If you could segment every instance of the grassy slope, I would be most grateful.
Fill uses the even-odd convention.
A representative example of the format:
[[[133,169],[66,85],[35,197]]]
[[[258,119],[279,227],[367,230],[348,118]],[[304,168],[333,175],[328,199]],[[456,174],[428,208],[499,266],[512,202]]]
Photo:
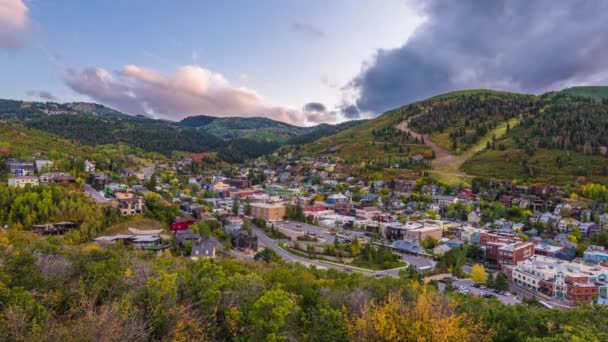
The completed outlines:
[[[536,150],[533,155],[529,156],[523,151],[518,149],[512,137],[522,135],[523,127],[514,127],[510,134],[497,140],[497,144],[503,144],[507,149],[503,151],[495,150],[482,150],[475,154],[462,165],[462,170],[469,174],[479,176],[528,182],[552,183],[563,184],[571,181],[576,178],[578,174],[585,174],[588,179],[598,182],[607,182],[608,178],[604,175],[603,169],[608,163],[608,158],[596,155],[592,156],[570,151],[543,149]],[[533,175],[526,175],[522,164],[525,159],[529,165],[534,171]],[[559,156],[563,161],[562,167],[558,167],[556,160]]]
[[[94,147],[81,145],[71,142],[70,140],[59,137],[53,134],[13,124],[0,124],[0,147],[9,149],[13,155],[27,157],[37,152],[47,153],[51,157],[55,156],[60,157],[70,156],[81,157],[85,157],[89,154],[95,151]]]
[[[313,143],[303,147],[303,153],[313,155],[325,154],[335,156],[354,162],[368,160],[377,158],[384,159],[391,157],[398,159],[407,157],[408,153],[399,153],[399,148],[388,143],[375,141],[372,145],[372,131],[391,123],[393,119],[390,111],[375,119],[363,122],[353,127],[321,139]],[[404,148],[409,146],[411,151],[409,155],[421,154],[427,147],[423,145],[408,144]],[[328,152],[332,148],[340,148],[335,152]],[[383,147],[387,144],[387,150]]]

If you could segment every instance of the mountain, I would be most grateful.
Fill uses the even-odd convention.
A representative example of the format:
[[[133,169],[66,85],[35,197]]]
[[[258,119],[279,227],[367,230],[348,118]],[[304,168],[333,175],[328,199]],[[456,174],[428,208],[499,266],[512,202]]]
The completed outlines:
[[[288,143],[296,144],[309,141],[323,134],[332,133],[348,128],[350,124],[301,127],[265,118],[254,118],[197,116],[186,118],[179,122],[152,119],[142,116],[131,116],[99,104],[79,102],[75,103],[29,102],[10,100],[0,100],[0,120],[2,120],[47,132],[91,146],[115,143],[123,143],[148,151],[159,152],[168,155],[174,151],[197,152],[215,151],[225,160],[231,162],[239,162],[273,152],[277,148]],[[291,140],[299,136],[302,140]]]
[[[447,93],[391,110],[376,118],[303,146],[301,150],[306,154],[341,157],[361,172],[399,170],[403,173],[424,170],[434,177],[451,183],[468,182],[474,177],[487,177],[535,182],[567,182],[577,175],[582,175],[599,180],[606,180],[608,175],[608,161],[606,157],[608,142],[608,100],[599,101],[563,92],[548,93],[538,96],[479,89]],[[428,162],[420,167],[407,162],[416,154],[422,154]]]
[[[224,140],[231,140],[239,138],[245,138],[262,142],[268,141],[284,143],[292,137],[298,135],[306,133],[314,129],[314,127],[302,127],[291,125],[286,123],[265,118],[257,117],[246,118],[238,117],[223,117],[196,116],[183,119],[179,124],[183,126],[194,128],[200,131],[204,131]]]
[[[15,101],[11,100],[0,100],[0,119],[21,124],[25,126],[48,132],[92,146],[120,142],[149,151],[153,151],[168,154],[175,150],[191,152],[207,151],[219,148],[224,144],[220,139],[208,133],[191,128],[185,127],[170,121],[152,119],[139,116],[132,116],[124,114],[102,105],[86,103],[69,103],[65,104]]]
[[[608,86],[579,86],[577,87],[573,87],[564,89],[560,92],[566,93],[570,95],[577,96],[590,97],[598,99],[608,99]]]

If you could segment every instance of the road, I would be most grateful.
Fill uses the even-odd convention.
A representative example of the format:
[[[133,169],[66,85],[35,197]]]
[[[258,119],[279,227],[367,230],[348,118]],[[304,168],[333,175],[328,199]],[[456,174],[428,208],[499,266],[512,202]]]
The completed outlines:
[[[280,241],[271,239],[260,229],[254,226],[252,228],[253,233],[257,236],[260,244],[273,250],[285,260],[289,262],[297,262],[307,266],[313,265],[318,268],[323,269],[331,268],[349,272],[356,272],[367,275],[386,276],[398,277],[400,271],[408,266],[398,268],[380,271],[376,271],[366,270],[355,267],[346,266],[331,262],[320,260],[309,259],[295,255],[281,248],[278,244]]]
[[[567,300],[554,298],[550,298],[542,294],[531,291],[523,288],[515,284],[510,283],[509,288],[511,292],[515,292],[518,299],[523,300],[524,298],[529,299],[535,298],[535,299],[544,301],[555,307],[566,308],[572,308],[572,305]]]
[[[90,195],[96,202],[101,203],[106,203],[110,202],[110,199],[108,199],[101,195],[101,194],[88,184],[84,183],[84,189],[86,193]]]

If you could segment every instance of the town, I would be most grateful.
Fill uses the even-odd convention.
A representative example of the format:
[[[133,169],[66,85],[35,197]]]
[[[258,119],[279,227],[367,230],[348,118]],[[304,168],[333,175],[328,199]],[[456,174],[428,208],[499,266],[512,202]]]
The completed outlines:
[[[451,187],[446,184],[421,177],[409,179],[363,180],[349,173],[339,158],[303,157],[290,153],[279,158],[260,158],[246,165],[196,172],[197,156],[112,173],[96,170],[96,161],[85,159],[82,174],[89,176],[78,179],[55,167],[51,160],[7,160],[6,166],[12,176],[7,180],[10,187],[33,187],[54,184],[85,192],[100,205],[114,208],[124,217],[162,217],[168,226],[129,228],[113,235],[97,235],[93,240],[101,246],[118,242],[155,253],[176,253],[194,260],[223,257],[249,259],[270,258],[272,254],[290,261],[323,269],[334,268],[376,277],[393,276],[411,270],[428,279],[441,280],[440,289],[452,289],[480,296],[497,297],[508,304],[534,299],[548,307],[569,307],[581,302],[608,303],[608,251],[600,244],[606,241],[608,226],[608,208],[605,202],[583,200],[593,187],[605,197],[608,189],[579,177],[567,193],[563,187],[548,185],[518,185],[505,181],[475,181],[472,187]],[[44,222],[26,228],[41,234],[61,234],[79,227],[79,222]],[[480,269],[483,278],[465,279]],[[496,289],[496,279],[502,278],[501,285]]]

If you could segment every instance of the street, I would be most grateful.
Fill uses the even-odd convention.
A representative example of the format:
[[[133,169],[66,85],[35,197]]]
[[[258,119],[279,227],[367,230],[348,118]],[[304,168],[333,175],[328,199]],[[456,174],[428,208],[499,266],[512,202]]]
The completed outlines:
[[[323,269],[331,268],[349,272],[356,272],[368,275],[387,276],[398,277],[399,272],[407,267],[407,265],[403,267],[380,271],[372,271],[331,262],[320,260],[309,259],[295,255],[283,249],[278,245],[279,241],[270,238],[260,229],[254,226],[252,229],[253,233],[257,236],[260,244],[273,250],[285,260],[289,262],[298,262],[306,266],[314,265],[316,268]]]
[[[86,193],[90,195],[96,202],[101,203],[105,203],[110,202],[110,200],[106,198],[88,184],[84,183],[84,189]]]

